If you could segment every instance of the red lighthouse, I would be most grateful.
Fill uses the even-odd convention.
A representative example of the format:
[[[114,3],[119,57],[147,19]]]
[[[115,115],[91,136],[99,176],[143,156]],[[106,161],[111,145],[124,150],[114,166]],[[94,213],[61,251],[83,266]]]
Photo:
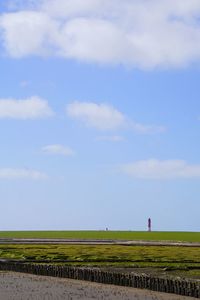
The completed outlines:
[[[151,232],[151,218],[149,218],[148,221],[148,232]]]

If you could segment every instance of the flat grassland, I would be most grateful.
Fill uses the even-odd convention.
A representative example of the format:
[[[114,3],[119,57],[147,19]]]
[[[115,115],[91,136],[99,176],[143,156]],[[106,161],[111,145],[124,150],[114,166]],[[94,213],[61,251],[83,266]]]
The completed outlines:
[[[200,279],[200,247],[191,246],[187,247],[183,245],[175,246],[119,245],[78,245],[73,244],[69,245],[65,244],[34,244],[34,242],[27,244],[13,244],[12,239],[16,238],[45,239],[83,239],[87,240],[91,239],[102,240],[129,240],[158,241],[191,242],[200,242],[200,232],[145,232],[123,231],[11,231],[1,231],[0,238],[6,240],[6,238],[11,240],[10,244],[0,244],[0,259],[13,260],[17,261],[43,263],[64,264],[76,266],[82,266],[114,268],[123,268],[123,270],[130,268],[138,271],[147,270],[153,273],[163,272],[168,275],[173,275],[187,277],[191,277]]]
[[[31,238],[29,239],[35,238],[48,239],[52,238],[59,239],[88,239],[107,240],[105,239],[112,240],[133,240],[156,241],[169,241],[192,242],[200,242],[200,232],[158,232],[130,231],[0,231],[0,238]]]
[[[104,267],[115,268],[121,268],[148,269],[167,272],[172,274],[180,272],[184,273],[184,276],[200,278],[200,247],[182,247],[142,246],[132,246],[110,245],[45,245],[23,244],[21,245],[0,245],[0,259],[15,260],[19,261],[45,263],[64,264],[76,266]]]
[[[62,245],[51,244],[47,245],[23,244],[19,245],[0,245],[0,258],[3,259],[34,260],[69,261],[79,263],[89,262],[94,264],[99,263],[120,263],[127,263],[129,266],[134,264],[141,265],[159,265],[166,266],[176,264],[184,266],[195,264],[200,265],[200,247],[172,247],[168,246],[164,247],[160,246],[132,246],[110,245]]]

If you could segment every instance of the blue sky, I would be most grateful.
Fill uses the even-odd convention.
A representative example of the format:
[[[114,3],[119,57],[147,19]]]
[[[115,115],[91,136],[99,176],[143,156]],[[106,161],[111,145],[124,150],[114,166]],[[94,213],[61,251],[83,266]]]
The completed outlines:
[[[199,231],[200,160],[199,156],[200,114],[199,88],[200,78],[200,27],[199,23],[200,5],[199,0],[161,0],[138,1],[134,0],[117,1],[111,0],[73,0],[9,1],[3,0],[0,5],[0,134],[1,138],[0,157],[0,194],[2,214],[0,224],[1,230],[70,229],[97,229],[146,230],[148,216],[152,217],[153,230],[168,230]]]

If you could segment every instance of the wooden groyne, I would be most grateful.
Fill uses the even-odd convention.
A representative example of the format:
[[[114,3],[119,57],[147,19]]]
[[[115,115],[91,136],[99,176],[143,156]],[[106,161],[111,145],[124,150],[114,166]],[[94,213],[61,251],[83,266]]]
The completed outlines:
[[[168,279],[147,275],[142,275],[130,273],[118,273],[110,271],[104,271],[99,269],[78,267],[64,266],[48,265],[32,264],[8,262],[0,262],[0,271],[9,271],[27,273],[38,275],[66,278],[89,281],[94,282],[106,284],[111,284],[115,285],[145,289],[162,292],[168,293],[172,293],[180,295],[188,296],[196,298],[200,298],[200,282],[191,280],[177,279]]]

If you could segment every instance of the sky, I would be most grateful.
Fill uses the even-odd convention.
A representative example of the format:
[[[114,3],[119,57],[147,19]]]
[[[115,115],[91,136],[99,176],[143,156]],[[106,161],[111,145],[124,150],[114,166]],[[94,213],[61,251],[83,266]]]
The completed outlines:
[[[111,230],[147,230],[147,219],[151,217],[153,230],[174,231],[200,231],[199,213],[200,209],[200,100],[200,0],[39,0],[0,0],[0,7],[0,199],[1,207],[0,230],[103,230],[107,227]]]

